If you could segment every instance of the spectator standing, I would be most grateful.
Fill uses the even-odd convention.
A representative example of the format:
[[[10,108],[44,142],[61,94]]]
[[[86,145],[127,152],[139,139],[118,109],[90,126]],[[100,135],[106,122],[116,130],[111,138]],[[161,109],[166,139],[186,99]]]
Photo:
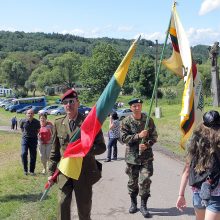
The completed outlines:
[[[32,109],[29,109],[26,114],[26,119],[21,119],[20,122],[20,126],[22,133],[21,148],[21,155],[23,166],[25,176],[26,175],[28,175],[28,152],[29,150],[30,158],[30,165],[29,169],[30,175],[35,175],[34,170],[35,172],[35,169],[37,153],[38,133],[40,128],[40,121],[34,118],[34,113]]]
[[[12,130],[16,129],[17,131],[17,119],[15,115],[13,118],[12,116],[11,123],[11,128]]]
[[[40,114],[39,117],[41,127],[38,134],[38,140],[39,152],[41,160],[41,162],[43,165],[42,175],[43,173],[44,175],[47,171],[47,167],[49,159],[49,157],[52,145],[52,136],[53,126],[51,122],[47,121],[47,114]]]
[[[113,112],[110,116],[109,130],[108,135],[109,136],[108,149],[107,157],[105,161],[105,162],[109,162],[111,161],[112,149],[113,147],[113,160],[117,160],[117,141],[120,135],[120,123],[118,119],[118,116],[116,112]]]

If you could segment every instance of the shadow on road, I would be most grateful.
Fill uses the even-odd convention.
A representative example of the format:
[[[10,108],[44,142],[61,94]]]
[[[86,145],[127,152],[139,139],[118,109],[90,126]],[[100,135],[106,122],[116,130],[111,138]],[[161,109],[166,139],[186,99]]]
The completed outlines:
[[[110,161],[115,162],[125,160],[125,158],[123,157],[118,157],[117,160],[113,160],[113,159]],[[100,158],[96,160],[101,161],[105,161],[107,159],[105,158],[101,158],[100,160]]]
[[[178,211],[176,207],[172,207],[170,208],[150,208],[148,209],[152,215],[152,216],[156,215],[154,216],[177,216],[186,215],[186,214],[190,216],[194,216],[194,208],[188,207],[184,209],[184,212],[182,212]]]

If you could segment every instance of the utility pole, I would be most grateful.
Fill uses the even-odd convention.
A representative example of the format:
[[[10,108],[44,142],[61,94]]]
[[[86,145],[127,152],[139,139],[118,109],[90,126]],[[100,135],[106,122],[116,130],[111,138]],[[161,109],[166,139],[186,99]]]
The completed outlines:
[[[154,40],[156,41],[156,43],[155,47],[156,45],[155,50],[155,79],[157,74],[157,68],[158,70],[157,66],[158,67],[157,63],[158,59],[158,40]],[[158,99],[157,94],[158,96],[157,89],[158,85],[156,85],[155,98],[155,105],[157,109],[158,103]]]
[[[162,114],[161,109],[162,108],[158,107],[158,84],[156,84],[155,89],[155,117],[157,118],[161,118]],[[155,40],[156,44],[155,45],[155,78],[156,80],[156,76],[158,71],[158,40]]]

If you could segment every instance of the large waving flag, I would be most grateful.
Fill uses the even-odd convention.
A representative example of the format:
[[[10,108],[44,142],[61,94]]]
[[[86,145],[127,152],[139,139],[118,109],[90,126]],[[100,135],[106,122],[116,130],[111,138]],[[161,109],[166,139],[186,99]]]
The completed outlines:
[[[81,170],[83,158],[88,153],[92,146],[94,142],[96,136],[100,130],[103,123],[112,109],[115,103],[120,92],[126,77],[131,60],[135,51],[137,42],[140,36],[131,46],[126,55],[119,66],[108,84],[95,105],[90,112],[82,124],[80,130],[80,138],[73,142],[69,143],[59,164],[58,169],[65,175],[69,177],[78,180]]]
[[[168,59],[163,61],[163,64],[169,69],[184,79],[185,84],[184,89],[182,100],[182,109],[180,114],[181,118],[180,123],[181,130],[183,134],[181,141],[181,147],[185,149],[185,143],[191,135],[193,130],[198,123],[202,121],[202,113],[204,104],[203,100],[202,87],[202,83],[199,74],[197,70],[196,65],[192,60],[191,52],[188,40],[176,10],[176,4],[173,5],[172,12],[171,21],[169,33],[170,35],[173,48],[172,56]]]
[[[45,190],[40,200],[41,202],[50,190],[52,180],[55,183],[60,172],[71,178],[78,180],[81,172],[82,165],[83,159],[89,151],[93,145],[96,136],[100,130],[103,123],[112,109],[115,103],[123,85],[133,56],[136,49],[137,43],[140,37],[134,41],[121,63],[103,92],[97,102],[88,115],[82,124],[81,127],[71,140],[66,149],[63,156],[59,162],[58,167],[53,175],[51,180],[47,182],[45,186]]]

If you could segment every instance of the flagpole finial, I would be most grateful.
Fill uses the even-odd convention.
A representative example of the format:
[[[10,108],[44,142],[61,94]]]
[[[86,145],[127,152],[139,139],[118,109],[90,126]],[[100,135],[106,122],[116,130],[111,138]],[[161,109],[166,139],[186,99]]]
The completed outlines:
[[[174,0],[173,4],[173,8],[177,6],[176,5],[179,3],[175,0]]]
[[[140,34],[139,36],[133,43],[135,44],[140,40],[141,36]]]

